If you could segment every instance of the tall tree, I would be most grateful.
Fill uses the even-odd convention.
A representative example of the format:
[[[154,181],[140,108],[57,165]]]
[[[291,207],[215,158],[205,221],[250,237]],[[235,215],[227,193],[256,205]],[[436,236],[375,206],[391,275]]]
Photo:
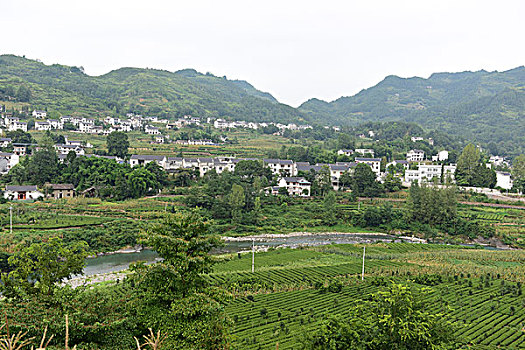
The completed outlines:
[[[134,296],[129,305],[130,314],[143,324],[144,329],[151,328],[161,331],[167,338],[165,344],[166,349],[226,349],[226,334],[228,323],[219,301],[219,297],[209,289],[209,281],[202,275],[210,272],[214,261],[210,254],[210,250],[222,243],[219,237],[210,234],[208,224],[195,212],[166,216],[161,223],[150,228],[144,235],[143,243],[156,251],[163,260],[153,265],[137,265],[133,268],[135,272],[127,281],[133,289]]]
[[[356,167],[353,174],[352,179],[352,189],[353,193],[357,196],[361,196],[372,197],[379,195],[382,191],[381,185],[376,181],[376,176],[369,165],[363,163],[359,163]]]
[[[525,155],[521,154],[513,161],[512,168],[512,174],[515,188],[522,192],[525,192]]]
[[[468,144],[463,150],[457,161],[456,180],[459,185],[463,185],[470,186],[473,184],[476,171],[480,163],[481,154],[478,148],[472,144]]]
[[[243,187],[237,184],[233,184],[231,192],[229,196],[229,201],[232,211],[232,220],[235,222],[239,222],[242,215],[242,210],[245,204],[245,192]]]
[[[122,158],[126,158],[128,154],[129,142],[127,134],[123,132],[111,132],[107,137],[107,142],[108,154],[112,156],[116,156]]]

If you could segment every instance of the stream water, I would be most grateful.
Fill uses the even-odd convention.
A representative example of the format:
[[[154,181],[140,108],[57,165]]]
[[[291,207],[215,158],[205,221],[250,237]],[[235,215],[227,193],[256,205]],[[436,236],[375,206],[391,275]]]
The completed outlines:
[[[243,237],[226,239],[224,246],[212,252],[216,254],[229,253],[250,250],[253,243],[256,250],[264,250],[270,247],[291,247],[333,244],[372,243],[380,241],[390,242],[394,241],[401,242],[413,242],[408,238],[400,238],[388,235],[366,234],[347,234],[322,233],[318,234],[277,235],[269,236],[263,236]],[[145,249],[139,252],[125,253],[118,253],[87,259],[84,273],[86,276],[116,272],[127,269],[131,263],[138,261],[144,261],[150,263],[159,260],[158,254],[154,251]]]

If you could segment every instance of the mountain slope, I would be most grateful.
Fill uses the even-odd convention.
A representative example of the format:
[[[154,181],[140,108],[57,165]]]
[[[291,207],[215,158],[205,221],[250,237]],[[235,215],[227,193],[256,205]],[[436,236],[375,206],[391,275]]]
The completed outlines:
[[[415,122],[429,129],[436,129],[477,141],[500,143],[502,147],[513,151],[509,153],[525,151],[525,67],[519,67],[505,72],[488,72],[484,71],[455,73],[436,73],[425,79],[416,77],[406,79],[395,76],[388,76],[376,86],[363,90],[354,96],[341,98],[329,103],[315,99],[309,100],[300,106],[299,110],[312,117],[325,119],[337,124],[356,124],[368,121],[402,121]]]
[[[12,99],[8,92],[15,91],[21,86],[31,89],[30,105],[43,107],[63,113],[94,114],[102,115],[113,112],[134,112],[146,114],[152,114],[163,117],[175,117],[187,114],[249,120],[267,121],[275,119],[285,122],[304,120],[302,114],[292,107],[280,103],[270,94],[259,91],[245,81],[229,80],[208,74],[202,74],[190,69],[174,72],[153,69],[123,68],[115,70],[101,76],[91,76],[84,74],[81,68],[61,65],[45,65],[40,62],[11,55],[2,55],[0,59],[0,100]]]

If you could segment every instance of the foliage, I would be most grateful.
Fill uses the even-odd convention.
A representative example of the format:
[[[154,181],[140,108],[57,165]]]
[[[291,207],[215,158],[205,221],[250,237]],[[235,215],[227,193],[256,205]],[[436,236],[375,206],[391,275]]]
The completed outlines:
[[[13,267],[11,272],[2,274],[3,290],[4,295],[8,295],[12,297],[24,298],[28,295],[37,294],[48,296],[52,294],[56,284],[68,279],[74,275],[82,273],[87,252],[85,244],[81,243],[76,243],[69,247],[66,247],[59,238],[53,238],[48,242],[44,243],[34,244],[16,253],[9,258],[9,264]]]
[[[486,166],[481,160],[481,153],[472,143],[466,146],[458,159],[456,174],[455,175],[458,185],[461,185],[477,187],[486,187],[493,188],[496,184],[496,175],[494,171]]]
[[[352,189],[353,193],[357,196],[374,197],[378,196],[382,191],[382,186],[376,180],[376,176],[368,164],[359,163],[356,167],[352,179]]]
[[[372,300],[363,306],[354,306],[348,321],[343,321],[339,318],[333,318],[323,323],[319,330],[313,334],[306,334],[305,349],[374,349],[401,349],[405,350],[426,349],[438,349],[453,341],[453,326],[448,322],[442,320],[442,315],[428,312],[422,298],[418,295],[419,291],[414,291],[409,287],[398,284],[393,284],[385,291],[380,291],[372,295]]]
[[[413,183],[410,189],[409,194],[406,204],[407,210],[407,217],[408,221],[418,222],[437,226],[441,225],[445,226],[450,225],[454,222],[457,216],[457,206],[456,191],[454,187],[446,187],[441,189],[435,186],[427,185],[426,184],[420,185]]]
[[[128,153],[129,143],[127,134],[123,132],[111,132],[107,137],[107,143],[108,155],[112,156],[116,156],[123,159],[127,157]]]
[[[217,349],[226,348],[226,327],[228,323],[216,295],[207,287],[207,283],[202,274],[210,272],[213,261],[208,251],[220,244],[220,239],[208,234],[208,224],[194,212],[186,214],[168,215],[163,222],[148,230],[144,237],[144,244],[152,247],[164,260],[154,265],[138,265],[134,267],[135,274],[129,277],[128,282],[134,289],[134,296],[131,302],[130,312],[147,327],[158,329],[166,336],[166,346],[171,349]]]

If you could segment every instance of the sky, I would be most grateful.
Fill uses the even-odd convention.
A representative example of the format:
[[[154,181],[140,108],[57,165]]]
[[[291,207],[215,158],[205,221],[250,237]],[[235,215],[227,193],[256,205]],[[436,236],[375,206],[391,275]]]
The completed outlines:
[[[246,80],[260,90],[269,92],[281,102],[296,106],[313,97],[330,101],[342,96],[349,96],[376,84],[389,75],[426,77],[435,72],[473,71],[482,69],[503,71],[525,64],[524,26],[525,0],[476,1],[466,0],[368,0],[354,1],[266,0],[262,1],[246,0],[146,0],[0,0],[0,20],[1,28],[0,53],[21,55],[50,64],[57,63],[84,67],[86,74],[99,75],[121,67],[157,68],[172,71],[188,68],[234,79]]]

